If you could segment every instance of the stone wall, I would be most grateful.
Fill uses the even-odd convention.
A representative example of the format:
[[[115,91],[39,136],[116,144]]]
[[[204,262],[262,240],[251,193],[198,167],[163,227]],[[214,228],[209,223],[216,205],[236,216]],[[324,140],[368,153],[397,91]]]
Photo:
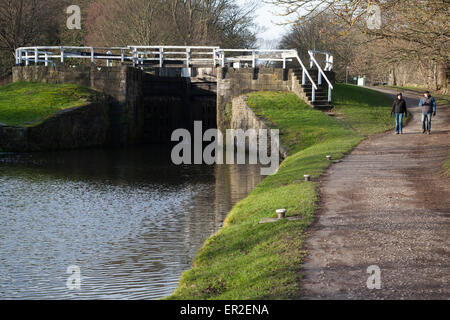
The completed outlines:
[[[142,75],[141,71],[127,66],[109,67],[83,66],[69,66],[64,66],[51,67],[39,66],[19,66],[13,68],[13,82],[24,81],[50,83],[68,83],[75,84],[91,88],[104,94],[108,99],[110,110],[111,124],[114,129],[114,134],[111,139],[110,143],[116,145],[121,145],[132,144],[140,142],[143,132],[142,84]]]
[[[179,128],[193,129],[194,121],[199,120],[203,122],[205,130],[216,127],[216,83],[198,80],[194,83],[190,82],[188,78],[161,76],[159,71],[154,74],[126,66],[110,67],[82,66],[61,66],[55,67],[35,66],[13,67],[13,82],[22,81],[53,83],[70,83],[88,87],[103,93],[109,107],[110,131],[109,145],[125,145],[141,143],[170,143],[171,132]]]
[[[229,68],[217,68],[217,125],[219,129],[224,130],[230,128],[229,117],[231,103],[234,98],[251,92],[262,91],[284,91],[289,92],[292,88],[292,72],[278,68],[260,68],[256,69],[246,68],[239,69]]]
[[[3,151],[10,152],[23,152],[42,151],[70,149],[102,146],[108,143],[111,137],[110,112],[109,105],[104,101],[96,101],[88,103],[84,106],[62,110],[44,121],[33,125],[22,127],[9,126],[0,124],[0,147]]]
[[[230,121],[230,125],[229,129],[241,129],[245,131],[252,129],[258,130],[263,129],[269,130],[271,129],[277,129],[274,125],[270,124],[268,120],[258,117],[254,112],[248,105],[243,96],[239,96],[232,99],[231,114]],[[283,159],[287,158],[287,152],[285,148],[280,145],[280,157]],[[268,144],[270,147],[271,136],[268,130]]]

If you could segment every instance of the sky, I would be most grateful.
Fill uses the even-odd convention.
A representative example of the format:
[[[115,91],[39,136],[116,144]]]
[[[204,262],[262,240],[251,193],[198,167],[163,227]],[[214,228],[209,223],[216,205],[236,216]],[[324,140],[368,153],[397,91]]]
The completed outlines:
[[[287,29],[287,26],[281,26],[276,24],[286,20],[287,19],[275,15],[281,11],[272,5],[264,4],[261,0],[261,6],[259,10],[257,10],[257,23],[262,26],[266,27],[267,30],[263,33],[259,35],[262,38],[269,40],[274,39],[278,39],[283,32]]]
[[[281,12],[278,8],[272,5],[264,3],[263,0],[258,0],[260,4],[258,9],[256,13],[256,23],[260,26],[265,28],[265,31],[256,35],[260,38],[267,41],[274,40],[279,40],[289,27],[277,25],[279,23],[285,21],[285,18],[276,16],[276,12],[277,13]],[[243,3],[247,2],[244,0],[239,0],[239,2]]]

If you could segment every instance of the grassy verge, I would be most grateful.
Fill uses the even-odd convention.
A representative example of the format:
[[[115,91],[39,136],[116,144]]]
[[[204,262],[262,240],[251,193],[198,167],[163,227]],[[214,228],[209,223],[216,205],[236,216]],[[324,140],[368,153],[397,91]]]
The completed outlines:
[[[316,180],[330,164],[325,155],[331,155],[336,159],[341,158],[371,133],[380,132],[392,127],[392,121],[389,117],[390,111],[391,99],[385,95],[366,89],[353,86],[337,85],[335,92],[336,111],[344,118],[341,120],[312,109],[296,96],[290,93],[262,92],[249,94],[248,103],[258,115],[270,120],[280,131],[281,142],[287,149],[290,155],[282,164],[277,174],[266,178],[248,197],[236,205],[229,214],[221,231],[207,240],[195,259],[192,269],[183,274],[178,288],[169,299],[289,299],[298,296],[299,271],[305,252],[303,246],[303,232],[313,221],[315,212],[318,207],[318,182],[302,182],[304,174],[311,174]],[[292,222],[280,221],[276,223],[260,225],[258,223],[263,217],[276,217],[275,209],[286,208],[289,216],[302,216],[301,220]]]
[[[445,174],[450,178],[450,153],[446,161],[443,166]]]
[[[93,90],[70,84],[51,84],[23,82],[19,82],[0,87],[0,122],[9,125],[18,126],[27,124],[47,117],[60,110],[72,107],[82,106],[96,94]]]
[[[405,87],[397,86],[384,86],[387,88],[391,88],[396,90],[400,92],[406,90],[415,92],[421,97],[425,91],[429,90],[434,98],[435,98],[438,105],[445,106],[449,106],[450,104],[450,95],[448,95],[440,94],[431,90],[424,88],[417,87],[411,86],[403,86]]]

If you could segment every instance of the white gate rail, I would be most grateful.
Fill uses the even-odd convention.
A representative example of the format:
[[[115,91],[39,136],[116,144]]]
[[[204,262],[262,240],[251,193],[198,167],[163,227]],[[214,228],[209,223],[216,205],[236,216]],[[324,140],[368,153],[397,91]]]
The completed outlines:
[[[216,65],[218,59],[217,54],[219,47],[210,47],[190,46],[186,47],[182,46],[129,46],[128,48],[132,53],[133,66],[142,65],[146,62],[155,63],[159,65],[159,67],[163,67],[165,63],[182,63],[188,68],[193,65]]]

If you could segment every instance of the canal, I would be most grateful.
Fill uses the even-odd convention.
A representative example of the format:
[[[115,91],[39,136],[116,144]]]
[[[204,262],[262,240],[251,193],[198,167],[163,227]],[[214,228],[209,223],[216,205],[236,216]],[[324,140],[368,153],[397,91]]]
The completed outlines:
[[[262,179],[259,167],[250,165],[176,166],[171,164],[169,147],[141,147],[117,150],[88,150],[14,155],[0,154],[0,299],[158,299],[171,294],[176,287],[182,272],[189,269],[196,253],[206,239],[219,230],[226,215],[237,202],[245,197]],[[79,290],[69,290],[66,285],[69,265],[80,267],[81,285]]]

